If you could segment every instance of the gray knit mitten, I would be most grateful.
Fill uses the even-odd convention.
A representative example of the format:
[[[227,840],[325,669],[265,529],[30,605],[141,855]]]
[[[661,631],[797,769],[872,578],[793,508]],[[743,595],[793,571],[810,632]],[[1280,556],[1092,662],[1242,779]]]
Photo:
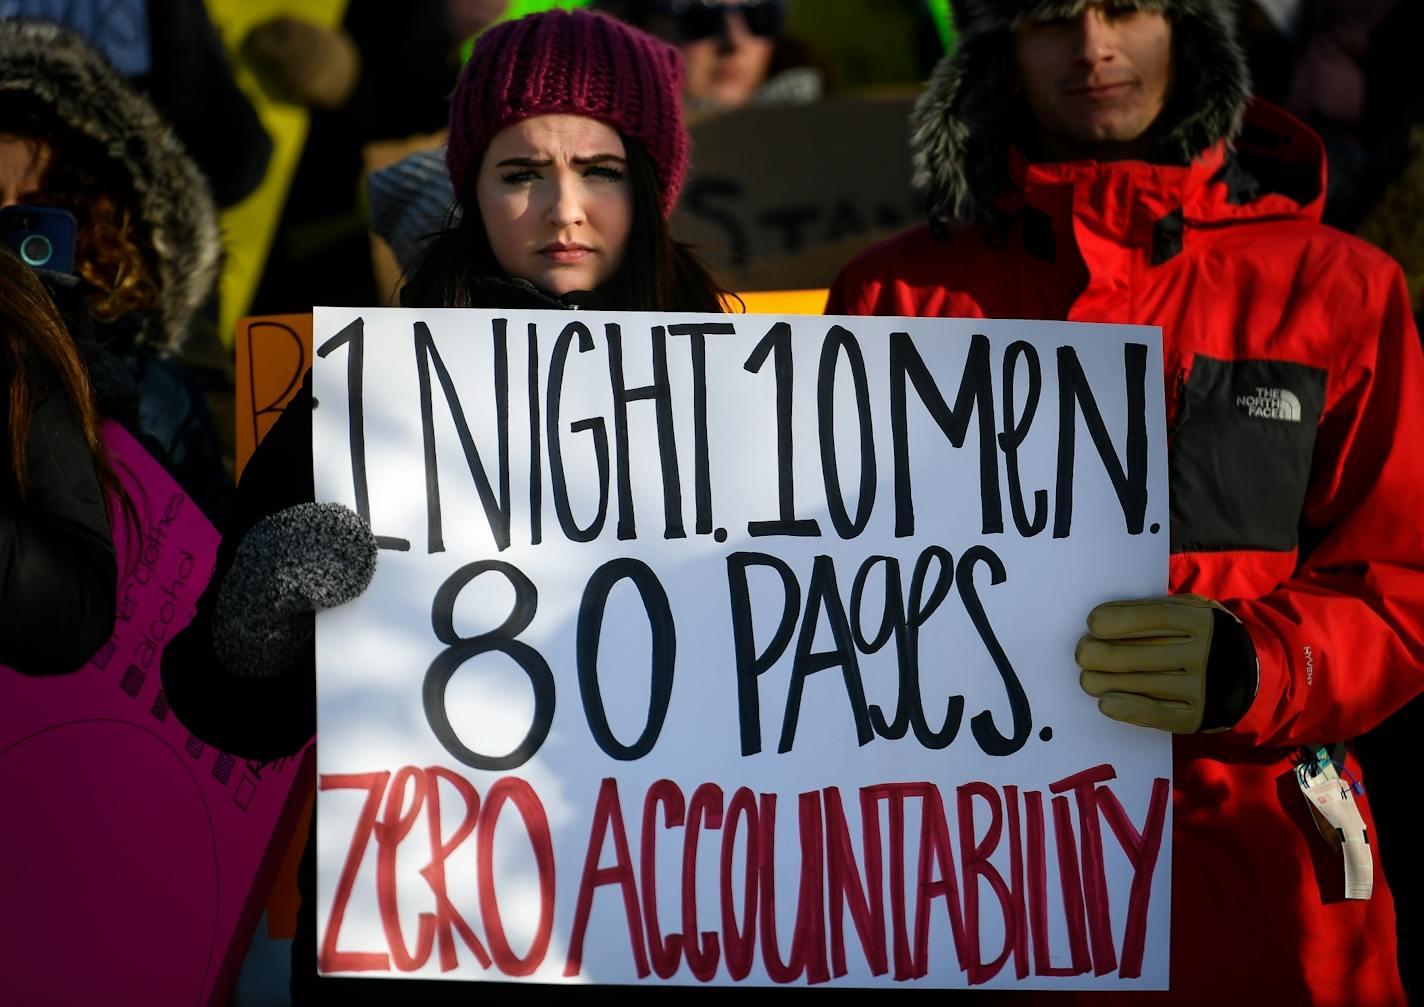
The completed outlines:
[[[368,526],[355,512],[338,503],[303,503],[273,514],[251,527],[238,546],[235,557],[219,589],[212,622],[212,637],[216,655],[230,673],[261,678],[293,669],[314,636],[314,611],[335,607],[359,596],[369,585],[376,569],[377,543]]]

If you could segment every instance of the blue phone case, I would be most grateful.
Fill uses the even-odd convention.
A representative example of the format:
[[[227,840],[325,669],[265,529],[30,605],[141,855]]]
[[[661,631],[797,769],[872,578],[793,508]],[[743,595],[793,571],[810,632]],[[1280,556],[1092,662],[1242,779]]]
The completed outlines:
[[[34,268],[71,274],[74,270],[76,219],[69,211],[52,207],[13,205],[0,210],[0,240],[27,264]]]

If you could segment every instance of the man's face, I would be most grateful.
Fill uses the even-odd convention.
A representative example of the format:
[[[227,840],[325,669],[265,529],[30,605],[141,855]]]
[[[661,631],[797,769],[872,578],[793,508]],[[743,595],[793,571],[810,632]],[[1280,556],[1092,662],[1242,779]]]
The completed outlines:
[[[1148,135],[1171,94],[1174,75],[1172,24],[1162,12],[1137,10],[1131,3],[1091,3],[1076,15],[1041,21],[1026,20],[1013,30],[1013,44],[1018,80],[1036,121],[1042,155],[1053,160],[1109,160],[1143,156]]]

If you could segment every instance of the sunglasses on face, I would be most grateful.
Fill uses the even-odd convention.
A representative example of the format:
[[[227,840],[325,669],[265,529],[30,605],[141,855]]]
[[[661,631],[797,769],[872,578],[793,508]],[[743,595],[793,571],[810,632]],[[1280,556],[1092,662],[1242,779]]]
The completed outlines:
[[[775,0],[749,0],[745,2],[725,4],[714,0],[673,0],[664,7],[672,17],[682,41],[693,42],[714,37],[723,37],[728,31],[728,15],[733,12],[739,13],[749,32],[759,37],[774,37],[780,34],[783,21],[783,5]]]

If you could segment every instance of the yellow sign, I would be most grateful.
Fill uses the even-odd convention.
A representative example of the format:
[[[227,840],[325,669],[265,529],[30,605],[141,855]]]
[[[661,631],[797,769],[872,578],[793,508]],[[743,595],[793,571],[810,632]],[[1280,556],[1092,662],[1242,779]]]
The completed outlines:
[[[260,187],[244,201],[221,212],[220,223],[226,257],[220,284],[220,334],[235,333],[238,319],[246,313],[257,288],[306,138],[310,114],[302,107],[274,102],[266,95],[251,72],[243,66],[237,49],[250,29],[276,16],[291,15],[332,29],[341,26],[348,0],[207,0],[209,14],[224,41],[240,87],[248,97],[272,140],[273,150],[267,173]]]
[[[744,304],[747,313],[774,314],[815,315],[824,313],[828,293],[828,289],[807,289],[802,290],[766,291],[745,292],[738,295]],[[734,303],[731,308],[737,310]]]

